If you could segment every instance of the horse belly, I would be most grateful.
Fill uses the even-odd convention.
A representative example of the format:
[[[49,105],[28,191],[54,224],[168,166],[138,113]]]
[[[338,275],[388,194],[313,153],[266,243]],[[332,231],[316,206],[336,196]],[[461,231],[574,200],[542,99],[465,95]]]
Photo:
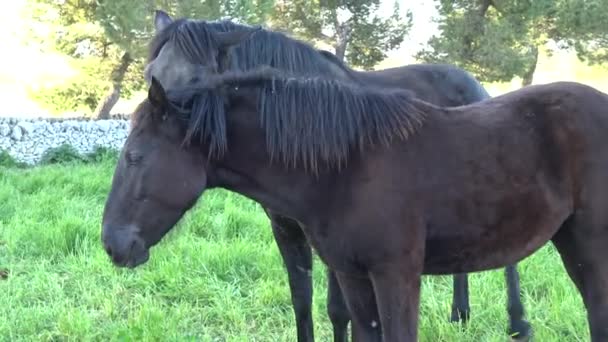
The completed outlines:
[[[554,196],[551,200],[543,196],[542,200],[536,196],[537,202],[533,197],[523,198],[511,205],[504,204],[495,208],[496,212],[492,219],[485,218],[480,214],[468,222],[458,222],[454,220],[429,227],[427,231],[427,240],[425,254],[424,274],[449,274],[465,272],[474,272],[497,268],[514,263],[530,255],[551,239],[571,213],[569,201],[557,200]]]

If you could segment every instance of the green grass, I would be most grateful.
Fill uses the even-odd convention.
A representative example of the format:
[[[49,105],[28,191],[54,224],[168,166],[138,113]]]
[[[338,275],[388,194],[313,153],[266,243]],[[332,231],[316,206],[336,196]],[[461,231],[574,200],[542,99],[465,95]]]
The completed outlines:
[[[8,277],[0,280],[0,341],[295,341],[295,327],[285,273],[266,218],[258,205],[235,194],[224,191],[208,191],[193,211],[152,251],[149,263],[133,271],[113,267],[101,246],[99,237],[102,210],[113,172],[113,160],[107,158],[92,164],[59,164],[25,169],[0,167],[0,271],[8,271]],[[505,303],[506,294],[503,274],[501,270],[470,275],[472,320],[465,331],[447,321],[451,300],[451,277],[424,277],[421,304],[420,341],[505,341],[507,318]],[[588,341],[586,315],[581,301],[552,246],[547,246],[520,265],[523,295],[528,316],[535,330],[536,341]],[[317,259],[314,269],[314,316],[317,341],[331,341],[331,328],[325,310],[326,294],[324,268]]]

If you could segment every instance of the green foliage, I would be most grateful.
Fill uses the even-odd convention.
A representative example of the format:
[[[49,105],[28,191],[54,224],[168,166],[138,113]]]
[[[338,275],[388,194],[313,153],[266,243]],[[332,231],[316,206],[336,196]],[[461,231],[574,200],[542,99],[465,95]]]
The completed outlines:
[[[118,151],[113,149],[101,146],[96,146],[93,151],[84,155],[80,154],[74,147],[68,144],[63,144],[55,148],[48,149],[42,156],[40,162],[41,165],[74,163],[99,163],[107,161],[115,161],[118,157]]]
[[[26,164],[19,162],[11,155],[6,151],[2,150],[0,150],[0,167],[11,168],[22,168],[26,166]]]
[[[154,9],[160,9],[165,11],[175,17],[183,17],[213,20],[225,17],[237,20],[242,21],[248,24],[261,24],[266,22],[273,10],[275,0],[223,0],[219,1],[215,0],[166,0],[164,1],[154,1]],[[150,25],[152,22],[150,17],[146,25]]]
[[[99,17],[102,13],[97,1],[49,0],[29,0],[29,12],[43,29],[31,33],[29,39],[40,42],[43,50],[60,52],[65,55],[76,74],[60,83],[38,89],[31,88],[29,92],[32,98],[46,108],[54,112],[77,111],[89,114],[95,109],[98,103],[106,94],[116,77],[114,74],[120,63],[123,54],[133,48],[135,52],[143,54],[139,49],[145,44],[129,35],[121,42],[116,35],[109,35]],[[141,58],[134,62],[130,70],[133,76],[126,76],[121,82],[121,93],[128,96],[133,92],[141,89],[144,83],[141,76],[143,69]],[[133,41],[133,46],[127,46],[123,41]]]
[[[64,144],[57,147],[46,150],[43,154],[40,160],[40,164],[43,165],[63,163],[83,162],[87,159],[81,155],[74,147],[68,144]]]
[[[223,0],[221,9],[224,16],[241,20],[246,23],[252,25],[265,23],[274,12],[274,8],[275,0]]]
[[[427,62],[439,62],[452,63],[470,71],[481,80],[489,82],[502,81],[509,81],[515,76],[523,78],[525,83],[530,81],[538,60],[538,51],[550,40],[557,41],[561,48],[575,47],[580,58],[593,62],[602,62],[608,60],[608,30],[608,20],[605,15],[608,4],[608,0],[563,0],[559,1],[547,0],[521,1],[510,0],[500,1],[482,0],[437,0],[439,13],[438,23],[440,33],[429,40],[428,46],[417,54],[417,58]]]
[[[394,3],[394,14],[387,18],[380,17],[377,13],[380,4],[379,0],[322,1],[299,0],[291,1],[278,1],[272,21],[274,26],[291,32],[297,36],[307,40],[319,41],[334,47],[339,58],[343,49],[345,60],[351,65],[365,69],[371,69],[386,57],[386,52],[398,47],[402,42],[412,23],[412,17],[410,11],[406,15],[406,19],[401,17],[398,2]]]
[[[600,64],[608,62],[608,17],[606,13],[608,10],[608,0],[572,0],[564,1],[562,0],[557,12],[555,22],[555,29],[553,33],[553,37],[561,42],[565,47],[574,48],[579,58],[591,64]]]
[[[100,75],[109,74],[114,66],[98,57],[90,57],[86,59],[71,59],[73,66],[80,72],[76,75],[66,79],[59,85],[55,85],[48,87],[29,87],[28,91],[31,98],[35,100],[49,110],[55,113],[60,113],[66,111],[71,111],[83,113],[88,117],[95,108],[99,100],[108,86],[108,81],[98,76]],[[127,88],[126,92],[129,93],[134,89]]]
[[[119,151],[111,148],[100,146],[96,146],[93,151],[85,155],[85,158],[88,162],[99,163],[107,161],[115,161],[118,159]]]
[[[550,13],[554,10],[552,0],[524,1],[504,1],[500,2],[463,0],[440,0],[438,5],[439,15],[438,21],[440,34],[432,37],[428,42],[428,46],[417,54],[417,58],[427,62],[453,63],[471,72],[483,82],[510,81],[514,76],[523,77],[535,68],[538,56],[538,46],[546,42],[546,30],[550,23]]]
[[[147,44],[154,34],[153,17],[155,9],[163,9],[177,16],[206,19],[216,19],[223,16],[227,16],[254,24],[265,22],[269,14],[273,10],[274,0],[258,0],[254,1],[236,0],[217,1],[213,0],[159,0],[147,1],[113,0],[98,1],[94,0],[29,0],[29,14],[45,29],[32,31],[28,39],[39,42],[47,51],[57,51],[67,56],[78,75],[50,88],[31,90],[32,97],[46,108],[55,112],[70,111],[82,111],[90,113],[97,108],[98,103],[108,95],[108,89],[119,86],[122,96],[128,96],[144,87],[143,70]],[[125,67],[121,67],[121,61],[126,53],[129,57]]]

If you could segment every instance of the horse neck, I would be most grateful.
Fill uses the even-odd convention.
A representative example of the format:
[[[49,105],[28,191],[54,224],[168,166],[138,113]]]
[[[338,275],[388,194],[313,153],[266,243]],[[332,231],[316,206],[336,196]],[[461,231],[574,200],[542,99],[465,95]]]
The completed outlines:
[[[253,158],[245,153],[238,153],[232,152],[213,165],[210,174],[210,183],[212,187],[220,187],[240,194],[255,201],[264,207],[284,216],[293,218],[303,222],[315,211],[314,206],[324,199],[320,196],[322,185],[328,183],[325,176],[318,178],[300,170],[287,168],[282,163],[277,161],[271,163],[269,158],[263,159]],[[243,152],[246,146],[230,145],[230,152],[241,148]]]
[[[220,187],[243,195],[278,213],[294,218],[304,216],[311,210],[308,206],[318,201],[317,195],[323,182],[323,176],[313,175],[299,168],[290,168],[277,158],[273,161],[266,149],[266,136],[259,124],[260,120],[258,111],[252,108],[247,105],[231,107],[227,120],[228,144],[228,152],[221,158],[212,162],[210,166],[209,179],[209,187]]]

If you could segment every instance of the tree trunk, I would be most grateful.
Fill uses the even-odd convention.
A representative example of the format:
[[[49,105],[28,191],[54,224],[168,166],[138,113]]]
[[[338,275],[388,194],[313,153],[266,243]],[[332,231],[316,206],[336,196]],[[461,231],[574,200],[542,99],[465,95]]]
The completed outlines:
[[[344,61],[346,48],[350,39],[352,29],[348,23],[345,23],[341,25],[337,25],[336,30],[336,42],[334,46],[336,56],[340,61]]]
[[[112,71],[112,85],[108,93],[98,104],[93,116],[99,119],[109,119],[111,110],[120,98],[123,80],[128,68],[133,61],[129,53],[125,52],[121,58],[119,65]]]
[[[335,46],[334,45],[335,53],[336,57],[341,61],[344,61],[346,48],[347,46],[347,42],[345,41],[341,42],[337,42]]]
[[[532,63],[530,65],[528,69],[522,77],[522,87],[524,87],[532,84],[533,80],[533,77],[537,67],[538,59],[539,54],[538,47],[534,46],[532,51],[533,55]]]

